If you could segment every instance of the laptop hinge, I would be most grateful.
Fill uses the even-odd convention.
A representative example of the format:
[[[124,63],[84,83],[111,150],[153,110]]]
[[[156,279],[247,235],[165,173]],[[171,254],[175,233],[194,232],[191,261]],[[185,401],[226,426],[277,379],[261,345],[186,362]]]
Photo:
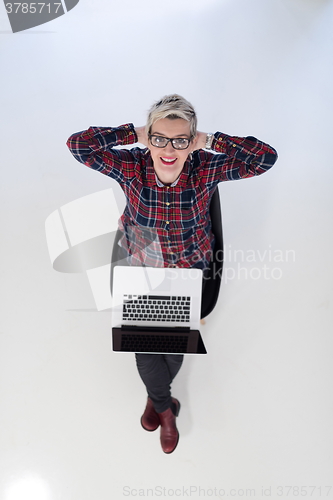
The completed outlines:
[[[173,327],[149,326],[141,326],[125,325],[121,325],[121,330],[133,331],[138,332],[142,331],[161,332],[165,332],[169,333],[173,332],[182,333],[186,333],[190,331],[190,327],[181,327],[177,326]]]

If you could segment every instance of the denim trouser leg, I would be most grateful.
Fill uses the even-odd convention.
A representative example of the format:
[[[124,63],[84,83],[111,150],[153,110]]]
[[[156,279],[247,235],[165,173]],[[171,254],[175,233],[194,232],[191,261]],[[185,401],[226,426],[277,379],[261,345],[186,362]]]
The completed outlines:
[[[178,372],[183,362],[183,355],[151,354],[143,354],[135,353],[137,366],[140,376],[146,387],[148,395],[153,402],[155,410],[160,414],[171,406],[171,395],[170,386],[172,381]]]

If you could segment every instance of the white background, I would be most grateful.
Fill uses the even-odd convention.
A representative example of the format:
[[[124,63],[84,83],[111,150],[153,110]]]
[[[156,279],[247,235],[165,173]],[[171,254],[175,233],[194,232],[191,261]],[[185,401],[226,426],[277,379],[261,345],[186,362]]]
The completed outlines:
[[[305,486],[306,498],[333,498],[324,487],[332,484],[332,207],[332,168],[333,4],[331,0],[140,0],[82,0],[72,11],[50,23],[12,35],[4,7],[0,7],[1,93],[1,285],[0,499],[8,500],[106,500],[144,494],[170,497],[192,486],[191,498],[202,498],[220,490],[220,498],[299,498],[297,488],[281,490],[277,487]],[[280,158],[272,170],[260,177],[220,185],[226,255],[225,276],[235,276],[222,282],[219,301],[202,330],[209,353],[206,357],[188,357],[173,385],[173,393],[183,404],[177,421],[181,439],[173,455],[165,455],[160,448],[158,431],[149,434],[139,426],[146,396],[132,355],[114,355],[110,349],[111,312],[97,312],[86,274],[61,274],[53,270],[48,254],[44,226],[46,218],[61,206],[83,196],[115,186],[112,180],[77,163],[64,145],[70,134],[92,126],[115,126],[129,122],[144,126],[148,107],[163,95],[176,92],[184,96],[196,106],[201,131],[255,136],[276,148]],[[234,250],[253,251],[257,255],[256,262],[243,262]],[[281,263],[273,260],[277,252],[285,257]],[[274,279],[271,272],[274,267],[280,270]],[[295,259],[285,258],[290,249]],[[264,264],[270,271],[263,275]]]

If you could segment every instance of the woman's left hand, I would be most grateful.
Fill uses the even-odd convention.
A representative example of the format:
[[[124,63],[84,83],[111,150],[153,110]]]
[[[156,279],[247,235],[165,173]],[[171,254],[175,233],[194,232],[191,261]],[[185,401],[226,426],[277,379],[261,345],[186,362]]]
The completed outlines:
[[[192,150],[193,151],[200,149],[204,149],[206,144],[206,141],[207,133],[197,131],[197,134],[193,141],[193,145]]]

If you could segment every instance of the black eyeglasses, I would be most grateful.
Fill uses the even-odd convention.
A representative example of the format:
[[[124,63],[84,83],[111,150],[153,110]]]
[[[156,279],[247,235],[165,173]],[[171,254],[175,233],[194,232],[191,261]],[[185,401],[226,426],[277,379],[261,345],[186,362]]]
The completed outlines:
[[[172,139],[156,135],[149,135],[149,139],[151,144],[156,147],[161,148],[165,148],[170,141],[174,149],[178,150],[187,149],[189,146],[192,136],[190,139],[186,138],[172,138]]]

